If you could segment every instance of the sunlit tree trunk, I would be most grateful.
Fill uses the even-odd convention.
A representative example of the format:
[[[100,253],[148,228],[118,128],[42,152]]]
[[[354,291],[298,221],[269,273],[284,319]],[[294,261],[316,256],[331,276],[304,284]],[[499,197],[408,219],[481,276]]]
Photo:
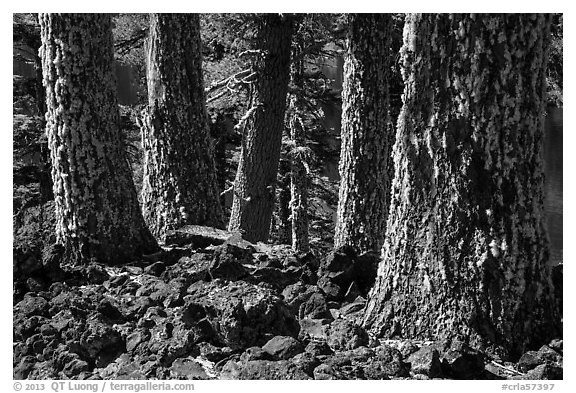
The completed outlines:
[[[440,339],[458,337],[481,349],[491,349],[517,356],[529,345],[539,345],[558,334],[558,308],[554,298],[548,262],[548,248],[543,219],[543,132],[546,64],[550,17],[546,15],[462,15],[433,14],[407,16],[401,53],[405,87],[403,108],[399,119],[394,150],[395,173],[387,231],[376,283],[367,305],[364,325],[379,337],[402,337],[416,339]]]
[[[228,230],[241,232],[245,239],[251,241],[267,241],[269,234],[272,214],[274,207],[276,180],[278,169],[289,75],[290,47],[292,31],[292,20],[290,16],[274,14],[257,15],[256,51],[250,54],[254,57],[253,69],[256,73],[256,79],[253,84],[253,92],[249,110],[240,122],[243,133],[241,154],[234,186],[234,197]]]
[[[383,243],[389,202],[390,176],[388,172],[388,165],[393,139],[393,132],[389,111],[390,103],[389,96],[390,50],[392,21],[390,14],[352,14],[348,17],[349,29],[347,39],[347,51],[345,56],[342,101],[341,151],[339,167],[340,178],[339,198],[335,236],[335,247],[351,245],[361,252],[379,250]]]
[[[147,72],[149,108],[143,122],[144,174],[142,194],[144,218],[155,235],[161,239],[167,230],[190,224],[222,227],[224,223],[217,184],[213,152],[209,137],[209,126],[205,104],[202,68],[202,54],[199,18],[198,14],[151,14],[147,59]]]
[[[40,18],[42,45],[40,50],[43,72],[43,83],[46,89],[47,111],[46,115],[48,143],[51,155],[53,187],[56,209],[56,233],[58,242],[64,245],[68,261],[73,264],[83,264],[92,259],[111,264],[127,262],[141,254],[155,251],[158,247],[154,239],[144,224],[119,128],[119,116],[113,67],[113,49],[110,14],[41,14]]]
[[[291,230],[292,247],[295,252],[309,252],[309,243],[308,196],[309,180],[307,170],[307,164],[308,158],[306,152],[310,150],[306,147],[303,117],[304,71],[304,60],[303,51],[304,43],[302,34],[296,33],[292,45],[292,59],[290,74],[292,90],[289,101],[289,122],[291,146],[291,181],[290,192]]]

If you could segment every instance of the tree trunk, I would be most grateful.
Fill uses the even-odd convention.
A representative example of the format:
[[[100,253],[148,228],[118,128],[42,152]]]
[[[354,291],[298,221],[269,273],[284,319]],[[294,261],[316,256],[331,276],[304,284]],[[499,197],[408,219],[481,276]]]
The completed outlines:
[[[142,193],[144,217],[155,236],[162,238],[167,230],[190,224],[204,225],[222,228],[224,222],[216,181],[216,173],[211,143],[209,139],[209,127],[204,96],[199,16],[195,14],[152,14],[147,59],[147,70],[149,109],[143,122],[144,176]]]
[[[257,52],[253,53],[254,58],[253,67],[256,74],[251,102],[251,108],[241,121],[244,133],[242,141],[241,154],[234,186],[234,197],[228,230],[241,232],[245,239],[251,241],[266,241],[269,235],[272,213],[274,208],[275,190],[280,152],[289,73],[290,49],[292,30],[292,17],[275,14],[265,14],[258,17],[259,26],[256,41]]]
[[[290,203],[292,227],[292,247],[295,252],[309,252],[308,211],[308,194],[309,182],[307,170],[307,149],[305,141],[305,130],[302,118],[303,109],[304,77],[304,61],[302,56],[304,43],[301,34],[296,34],[292,47],[292,62],[290,72],[291,84],[293,91],[290,96],[289,109],[289,116],[290,136],[292,149],[291,154],[291,185],[290,189],[291,197]]]
[[[355,247],[359,252],[379,250],[383,243],[389,202],[390,184],[388,166],[393,137],[392,123],[389,114],[389,104],[388,79],[390,71],[391,16],[386,14],[351,14],[349,18],[349,29],[347,39],[347,52],[345,57],[342,101],[341,153],[339,166],[340,178],[339,198],[335,239],[335,248],[347,245]]]
[[[376,283],[370,295],[363,324],[379,337],[402,337],[416,339],[443,339],[457,336],[475,347],[519,355],[528,345],[544,343],[559,332],[556,324],[559,312],[554,299],[548,260],[548,248],[543,219],[543,128],[545,101],[546,52],[550,19],[548,15],[461,15],[434,14],[407,16],[402,53],[405,86],[403,108],[398,122],[397,139],[394,149],[395,174],[387,231]]]
[[[105,263],[123,263],[141,254],[156,251],[158,246],[144,223],[138,202],[120,131],[113,62],[111,19],[107,14],[41,14],[40,19],[42,39],[41,54],[47,106],[47,137],[51,154],[53,187],[56,207],[56,229],[57,241],[65,246],[65,258],[73,264],[84,264],[93,258]]]
[[[291,167],[289,155],[289,149],[286,143],[283,143],[281,150],[281,157],[279,163],[279,169],[277,185],[278,190],[277,195],[278,200],[277,213],[278,217],[277,232],[278,241],[283,244],[292,244],[292,226],[290,216],[291,212],[290,205],[291,194],[290,187]]]

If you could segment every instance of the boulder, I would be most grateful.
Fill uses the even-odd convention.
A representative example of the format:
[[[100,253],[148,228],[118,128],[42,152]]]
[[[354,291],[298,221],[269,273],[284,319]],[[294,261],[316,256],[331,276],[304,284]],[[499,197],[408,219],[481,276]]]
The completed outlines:
[[[310,298],[317,290],[315,286],[305,284],[300,282],[296,282],[296,283],[286,286],[282,292],[282,296],[285,302],[289,307],[293,314],[298,315],[299,311],[300,305]]]
[[[409,365],[404,362],[401,353],[395,348],[385,345],[381,345],[381,346],[374,348],[374,356],[369,358],[368,362],[364,367],[364,374],[366,379],[388,379],[391,377],[407,377],[409,374]]]
[[[311,379],[307,374],[291,361],[285,360],[274,361],[264,360],[252,360],[243,364],[238,375],[238,379],[243,380],[307,380]]]
[[[484,372],[484,355],[481,353],[473,349],[461,341],[456,340],[451,343],[449,348],[445,352],[441,354],[442,372],[448,376],[455,379],[472,379],[480,377]]]
[[[367,332],[360,326],[354,323],[344,319],[336,319],[330,325],[328,332],[327,343],[334,351],[343,350],[350,350],[361,346],[368,345],[369,339]]]
[[[245,363],[246,362],[254,360],[276,360],[269,352],[265,351],[260,347],[256,346],[253,346],[248,348],[244,351],[240,357],[240,361]]]
[[[536,380],[563,380],[563,368],[550,364],[540,364],[526,373],[526,374],[522,376],[516,377],[513,379]]]
[[[165,238],[165,245],[172,245],[181,246],[188,245],[194,249],[207,247],[211,245],[221,245],[234,235],[235,233],[215,228],[196,225],[187,225],[177,229],[167,231]]]
[[[193,254],[190,256],[184,256],[179,259],[178,262],[168,267],[161,275],[162,279],[167,282],[177,278],[181,278],[184,279],[187,285],[209,278],[209,272],[212,261],[212,257],[211,255],[198,252]]]
[[[304,347],[299,341],[292,337],[288,336],[275,336],[266,343],[262,348],[266,352],[270,354],[274,359],[282,360],[286,360],[291,358],[300,353],[304,352]]]
[[[243,265],[243,263],[251,263],[251,254],[247,253],[243,250],[231,245],[224,245],[216,248],[213,257],[209,270],[210,277],[213,279],[219,278],[232,281],[238,280],[248,276],[248,270]]]
[[[305,348],[305,352],[307,352],[314,356],[332,355],[335,353],[334,352],[328,345],[325,341],[310,341]]]
[[[538,351],[528,351],[522,355],[518,361],[517,366],[520,371],[524,373],[546,362],[544,358],[542,357]]]
[[[423,374],[431,378],[437,377],[441,375],[441,365],[439,353],[436,349],[430,346],[424,346],[417,351],[413,353],[408,357],[407,361],[411,366],[411,372],[414,374]]]
[[[30,294],[26,294],[20,302],[16,304],[14,312],[19,313],[27,317],[35,316],[48,316],[49,304],[47,300],[42,297],[34,296]]]
[[[326,319],[303,319],[299,321],[300,328],[299,337],[298,335],[299,340],[304,342],[312,340],[317,341],[322,341],[326,342],[328,338],[329,324],[330,320]]]
[[[209,282],[198,282],[190,286],[187,291],[190,294],[185,297],[185,310],[192,310],[194,314],[200,316],[205,315],[205,319],[213,328],[221,345],[225,345],[235,349],[264,344],[273,336],[282,335],[297,337],[299,330],[298,323],[285,303],[269,289],[242,281],[224,283],[218,280]]]
[[[333,319],[327,307],[326,299],[322,294],[318,293],[313,293],[306,301],[302,303],[299,309],[299,319],[307,318],[314,319]]]
[[[309,352],[304,352],[298,354],[292,358],[292,362],[300,369],[305,372],[308,376],[313,377],[313,372],[316,367],[321,363],[319,359],[316,356]]]
[[[174,361],[169,369],[170,378],[174,379],[185,380],[202,380],[213,379],[206,372],[203,365],[194,359],[189,357],[185,358],[179,358]]]

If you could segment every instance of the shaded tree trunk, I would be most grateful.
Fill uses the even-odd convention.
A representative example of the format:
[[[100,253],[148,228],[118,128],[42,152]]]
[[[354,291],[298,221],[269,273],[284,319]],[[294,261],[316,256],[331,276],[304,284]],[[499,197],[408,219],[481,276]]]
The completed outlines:
[[[41,14],[40,19],[42,41],[41,52],[47,108],[47,125],[46,130],[51,154],[53,187],[56,210],[56,240],[64,245],[66,258],[73,264],[83,264],[93,258],[109,264],[126,262],[141,254],[156,251],[158,246],[144,223],[138,202],[120,131],[114,72],[111,21],[110,14]]]
[[[355,247],[359,252],[379,250],[384,239],[390,192],[389,160],[393,137],[393,133],[389,111],[390,102],[389,95],[390,51],[392,19],[389,14],[350,14],[349,19],[349,27],[345,60],[342,99],[341,153],[339,166],[340,178],[339,198],[335,236],[335,248],[347,245]]]
[[[199,14],[152,14],[147,59],[147,72],[149,109],[143,120],[144,176],[142,193],[144,217],[155,236],[162,238],[166,230],[188,224],[222,227],[224,222],[217,185],[213,151],[209,137],[209,126],[204,98]]]
[[[292,60],[290,72],[291,84],[293,90],[290,95],[289,108],[289,122],[292,151],[290,152],[291,162],[290,210],[291,210],[292,247],[295,252],[309,252],[308,211],[308,195],[309,181],[306,167],[307,163],[307,150],[305,140],[305,130],[302,117],[303,109],[304,77],[304,61],[302,56],[304,43],[302,35],[297,33],[292,45]]]
[[[291,212],[290,205],[291,194],[290,187],[291,180],[290,179],[291,175],[290,170],[291,166],[287,144],[283,143],[281,150],[281,156],[279,164],[278,183],[278,204],[277,208],[278,222],[277,226],[278,230],[278,240],[283,244],[292,244],[292,225],[290,217]]]
[[[457,337],[480,349],[498,351],[502,354],[518,355],[529,345],[541,344],[558,334],[559,311],[554,298],[548,262],[548,248],[543,219],[543,128],[545,101],[546,52],[550,20],[548,15],[411,15],[407,17],[401,54],[405,84],[403,108],[399,119],[394,150],[395,174],[389,220],[377,280],[367,305],[364,324],[379,337],[402,337],[416,339],[441,339]]]
[[[234,186],[234,197],[228,230],[241,232],[245,239],[251,241],[264,241],[268,239],[274,205],[276,181],[281,145],[286,98],[289,75],[290,47],[292,31],[292,17],[275,14],[265,14],[258,17],[258,27],[256,49],[254,56],[253,69],[257,75],[253,85],[251,107],[239,124],[243,129],[243,135],[240,159]]]

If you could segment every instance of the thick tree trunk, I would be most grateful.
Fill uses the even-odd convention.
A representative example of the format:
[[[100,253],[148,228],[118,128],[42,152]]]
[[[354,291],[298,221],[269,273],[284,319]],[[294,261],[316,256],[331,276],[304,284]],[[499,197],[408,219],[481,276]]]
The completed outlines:
[[[345,57],[342,101],[341,153],[339,167],[340,177],[339,198],[335,239],[335,247],[351,245],[361,252],[380,249],[384,239],[390,192],[389,160],[393,138],[393,133],[389,111],[388,79],[390,71],[391,16],[386,14],[351,14],[349,18],[349,28],[347,40],[347,52]]]
[[[67,259],[74,264],[83,264],[93,258],[106,263],[119,263],[126,262],[140,254],[156,251],[158,246],[144,223],[138,202],[119,127],[119,117],[114,78],[111,21],[109,14],[42,14],[40,18],[42,41],[41,52],[47,107],[46,115],[48,144],[51,152],[53,188],[55,198],[57,222],[56,230],[57,240],[64,245]]]
[[[304,90],[304,80],[303,39],[299,33],[292,43],[292,62],[290,72],[291,84],[293,91],[290,96],[289,107],[289,118],[290,136],[292,149],[291,154],[291,185],[290,190],[291,198],[290,203],[292,227],[292,247],[295,252],[309,252],[308,211],[308,195],[309,181],[306,166],[306,155],[305,130],[302,117],[303,113],[303,107],[302,103]]]
[[[199,14],[152,14],[147,59],[147,70],[149,109],[143,122],[144,174],[142,194],[144,218],[155,235],[162,238],[167,230],[189,224],[223,227],[224,220],[216,183],[216,174],[212,147],[209,138],[209,128],[203,86]]]
[[[241,154],[234,186],[234,198],[228,230],[241,232],[247,241],[267,241],[269,234],[272,214],[274,207],[276,181],[281,145],[286,98],[289,75],[290,47],[292,31],[292,17],[275,14],[266,14],[259,17],[256,50],[253,66],[257,76],[254,82],[251,109],[247,112],[242,121],[243,133]]]
[[[364,322],[378,337],[399,336],[416,339],[442,339],[457,336],[482,349],[495,349],[517,356],[527,345],[543,343],[557,333],[559,311],[554,300],[548,260],[548,249],[543,220],[543,133],[546,55],[550,18],[545,15],[408,15],[406,22],[402,53],[404,84],[404,104],[398,123],[396,143],[394,149],[395,174],[389,220],[376,283],[370,295]]]

